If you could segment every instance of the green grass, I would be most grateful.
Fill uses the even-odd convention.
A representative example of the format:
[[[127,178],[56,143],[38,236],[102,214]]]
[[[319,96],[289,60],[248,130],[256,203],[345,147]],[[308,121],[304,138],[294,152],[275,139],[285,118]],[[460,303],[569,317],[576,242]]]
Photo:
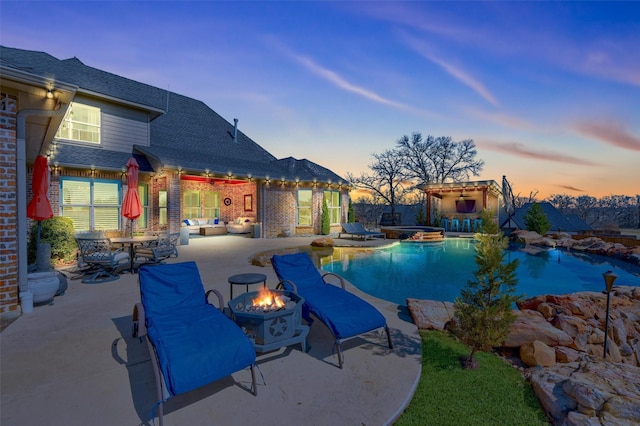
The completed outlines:
[[[466,370],[461,367],[459,358],[469,354],[468,348],[447,333],[434,331],[421,331],[423,356],[422,375],[411,403],[396,423],[395,426],[418,425],[456,426],[471,425],[545,425],[549,424],[538,400],[530,385],[519,372],[500,358],[491,353],[479,353],[475,355],[480,367],[474,370]]]

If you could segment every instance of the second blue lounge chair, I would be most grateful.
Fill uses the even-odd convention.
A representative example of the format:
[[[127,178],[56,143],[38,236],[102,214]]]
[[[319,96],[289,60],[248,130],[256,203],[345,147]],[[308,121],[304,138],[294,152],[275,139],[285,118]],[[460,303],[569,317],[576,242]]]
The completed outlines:
[[[393,348],[389,330],[384,316],[372,305],[355,295],[345,290],[344,282],[341,276],[330,273],[321,274],[306,253],[283,255],[274,255],[271,260],[273,267],[282,287],[290,291],[294,291],[305,299],[303,307],[303,317],[311,324],[310,313],[322,321],[329,329],[335,337],[335,343],[338,357],[339,367],[343,366],[343,356],[341,350],[341,343],[345,340],[379,328],[385,328],[389,348]],[[323,277],[332,275],[340,279],[341,287],[327,283]]]

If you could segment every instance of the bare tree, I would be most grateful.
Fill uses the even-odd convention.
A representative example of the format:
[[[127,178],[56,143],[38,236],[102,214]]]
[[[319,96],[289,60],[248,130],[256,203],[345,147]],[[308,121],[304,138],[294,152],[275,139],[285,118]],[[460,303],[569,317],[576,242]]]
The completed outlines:
[[[411,191],[413,185],[407,178],[401,159],[401,155],[399,150],[390,149],[378,154],[373,154],[374,161],[369,167],[371,174],[363,173],[357,178],[348,172],[347,179],[351,185],[357,188],[365,190],[370,192],[374,200],[380,199],[390,206],[392,218],[395,218],[395,206],[402,203],[407,194]]]
[[[626,195],[610,195],[602,197],[598,200],[600,215],[600,227],[607,229],[615,229],[619,227],[620,223],[625,223],[630,222],[628,215],[632,212],[630,206],[633,205],[634,198]]]
[[[591,196],[586,195],[582,195],[575,199],[575,205],[576,213],[583,221],[591,226],[595,224],[598,220],[598,218],[590,219],[590,215],[597,206],[598,202],[596,198]]]
[[[419,132],[414,132],[411,137],[404,135],[397,142],[406,171],[407,177],[417,180],[419,184],[444,182],[450,180],[455,182],[469,179],[471,175],[478,176],[484,166],[484,160],[476,160],[477,151],[473,140],[468,139],[457,142],[450,137],[434,137],[429,135],[425,140]]]
[[[571,208],[575,206],[575,201],[573,197],[569,195],[563,194],[552,194],[544,200],[551,204],[563,214],[567,214]]]
[[[523,196],[518,193],[518,195],[514,197],[514,202],[516,210],[517,209],[519,209],[524,205],[528,203],[532,203],[537,201],[538,192],[537,188],[536,190],[531,190],[528,196]]]

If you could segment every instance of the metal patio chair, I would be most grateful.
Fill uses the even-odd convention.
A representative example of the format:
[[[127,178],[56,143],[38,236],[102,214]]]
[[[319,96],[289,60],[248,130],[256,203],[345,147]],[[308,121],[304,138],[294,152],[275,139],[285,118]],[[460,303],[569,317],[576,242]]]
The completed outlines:
[[[76,237],[76,241],[79,249],[79,264],[86,265],[86,273],[81,281],[84,283],[101,283],[113,281],[119,278],[117,272],[120,267],[129,263],[130,259],[129,253],[122,248],[115,248],[112,244],[109,238],[88,238]]]
[[[153,241],[146,245],[144,245],[135,248],[134,260],[141,259],[144,264],[153,265],[161,264],[167,259],[174,257],[178,257],[178,245],[180,233],[173,233],[159,236],[157,241]]]

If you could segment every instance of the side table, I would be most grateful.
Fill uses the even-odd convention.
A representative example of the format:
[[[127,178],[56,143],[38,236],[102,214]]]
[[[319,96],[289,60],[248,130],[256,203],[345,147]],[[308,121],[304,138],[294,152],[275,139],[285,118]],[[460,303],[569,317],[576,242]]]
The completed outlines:
[[[249,284],[254,284],[263,283],[263,288],[266,289],[266,279],[267,279],[266,275],[258,273],[244,273],[231,276],[227,279],[230,285],[230,298],[229,300],[233,299],[233,285],[246,285],[246,292],[248,292]]]

